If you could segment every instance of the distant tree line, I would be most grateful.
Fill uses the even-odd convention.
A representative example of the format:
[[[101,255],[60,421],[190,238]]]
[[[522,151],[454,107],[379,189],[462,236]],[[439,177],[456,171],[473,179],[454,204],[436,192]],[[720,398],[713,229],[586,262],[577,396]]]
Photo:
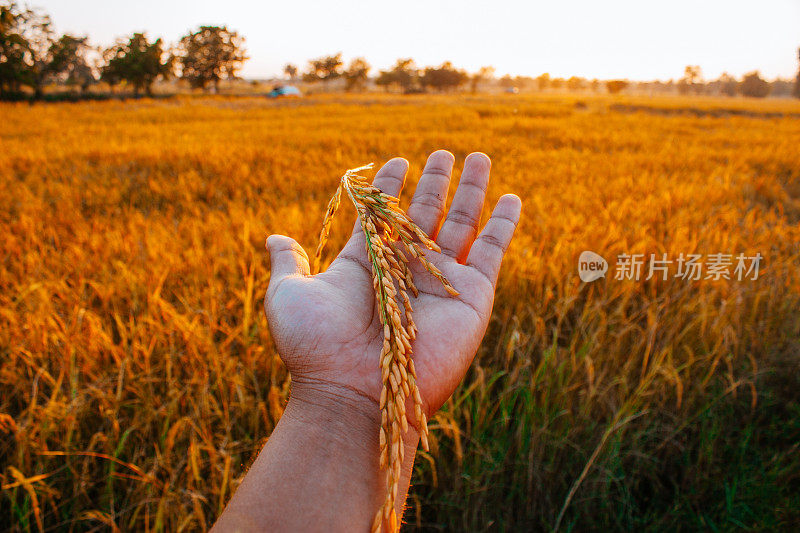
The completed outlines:
[[[493,67],[483,67],[476,73],[471,75],[447,62],[435,67],[418,68],[412,59],[399,59],[391,69],[379,72],[374,79],[374,84],[387,90],[396,89],[405,93],[422,92],[429,89],[442,92],[455,90],[470,82],[474,92],[478,83],[492,77],[494,71]],[[342,53],[320,57],[309,61],[306,71],[300,74],[297,66],[290,64],[284,65],[284,74],[293,81],[299,78],[306,83],[329,82],[339,79],[344,80],[344,90],[351,91],[365,89],[369,81],[370,64],[363,58],[355,58],[346,65],[342,59]]]
[[[225,26],[202,26],[186,34],[173,46],[168,46],[160,39],[151,41],[144,32],[136,32],[105,48],[92,46],[87,36],[55,33],[50,16],[38,10],[20,6],[17,2],[0,1],[0,98],[19,98],[28,94],[37,99],[43,97],[45,87],[54,83],[84,94],[95,84],[103,81],[112,93],[121,85],[134,94],[152,94],[153,85],[159,79],[182,79],[193,88],[218,92],[220,81],[235,78],[247,58],[243,36]],[[800,97],[800,70],[795,80],[765,81],[756,70],[738,80],[726,73],[715,80],[705,81],[699,66],[687,65],[682,78],[675,81],[633,82],[626,80],[591,80],[574,76],[567,79],[552,77],[546,73],[536,77],[506,75],[496,81],[494,68],[486,66],[471,74],[447,61],[437,66],[418,67],[412,58],[399,58],[394,65],[370,78],[371,65],[361,56],[346,64],[339,53],[310,60],[303,73],[296,65],[286,64],[283,72],[289,80],[340,87],[347,91],[364,91],[372,83],[385,90],[411,93],[432,91],[449,92],[468,87],[473,94],[483,85],[490,83],[510,92],[521,90],[560,90],[620,93],[628,90],[669,93],[764,97],[770,94]]]
[[[505,76],[498,81],[503,88],[516,87],[520,89],[530,89],[542,91],[566,89],[570,91],[585,91],[598,92],[604,90],[610,94],[618,94],[630,89],[636,92],[671,93],[705,95],[764,97],[773,94],[780,96],[794,95],[800,98],[800,71],[794,86],[788,80],[777,80],[770,82],[763,79],[758,71],[747,73],[740,81],[724,72],[717,80],[703,81],[702,72],[699,66],[686,66],[683,77],[677,80],[645,82],[634,82],[622,79],[610,80],[587,79],[578,77],[562,78],[552,78],[546,73],[535,78],[522,76],[513,77]]]
[[[773,89],[772,84],[762,78],[758,71],[747,73],[740,82],[727,73],[723,73],[718,79],[710,82],[704,82],[701,68],[695,65],[685,66],[684,75],[677,83],[677,89],[680,94],[719,94],[727,96],[734,96],[738,94],[745,96],[762,98],[768,96]],[[776,86],[780,82],[775,82]]]
[[[145,33],[134,33],[107,48],[92,47],[87,36],[57,35],[49,15],[27,7],[23,8],[15,2],[0,3],[0,98],[19,97],[27,87],[36,99],[42,98],[44,89],[48,84],[57,83],[76,88],[83,94],[93,85],[101,81],[107,83],[112,93],[117,86],[124,84],[136,95],[143,93],[150,95],[156,79],[177,77],[187,81],[192,87],[218,90],[220,80],[234,78],[246,59],[243,37],[224,26],[202,26],[182,37],[176,46],[168,49],[161,39],[150,41]]]

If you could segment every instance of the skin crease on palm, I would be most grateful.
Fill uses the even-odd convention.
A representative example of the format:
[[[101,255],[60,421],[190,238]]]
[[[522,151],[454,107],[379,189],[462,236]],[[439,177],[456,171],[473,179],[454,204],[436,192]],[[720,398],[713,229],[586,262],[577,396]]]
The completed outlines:
[[[426,252],[426,257],[441,270],[460,294],[456,297],[449,296],[439,282],[412,260],[412,267],[419,294],[412,302],[418,333],[412,347],[425,413],[429,417],[447,400],[464,376],[484,335],[491,314],[496,280],[502,258],[511,240],[520,215],[521,203],[517,196],[509,194],[501,197],[482,232],[478,232],[491,164],[486,154],[474,153],[467,157],[452,204],[446,213],[445,206],[454,156],[441,149],[430,156],[407,212],[410,218],[440,245],[443,253]],[[378,358],[382,343],[383,330],[379,320],[363,232],[357,223],[353,234],[338,256],[324,272],[311,276],[307,256],[301,246],[288,237],[273,235],[268,240],[272,261],[272,271],[265,306],[272,336],[294,384],[337,391],[378,405],[381,385]],[[396,158],[386,163],[375,176],[374,184],[388,195],[399,196],[409,164],[404,159]]]

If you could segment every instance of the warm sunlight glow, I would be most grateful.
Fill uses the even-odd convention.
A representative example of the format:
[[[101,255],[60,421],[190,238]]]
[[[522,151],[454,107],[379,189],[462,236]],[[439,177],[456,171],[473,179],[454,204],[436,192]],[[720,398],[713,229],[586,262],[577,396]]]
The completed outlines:
[[[228,24],[246,37],[250,58],[242,72],[245,77],[264,78],[278,75],[287,61],[304,67],[309,58],[342,51],[346,59],[363,55],[375,68],[387,68],[399,57],[412,57],[420,64],[438,64],[446,60],[473,72],[483,65],[495,65],[498,74],[570,76],[605,79],[623,77],[639,80],[680,78],[686,64],[699,65],[708,80],[726,72],[738,77],[757,68],[767,78],[794,76],[800,39],[800,3],[793,0],[775,0],[757,3],[738,0],[643,2],[635,0],[538,2],[456,0],[390,2],[360,2],[353,0],[334,2],[263,2],[231,0],[223,4],[206,0],[107,2],[96,0],[39,0],[33,4],[51,13],[60,30],[87,34],[98,44],[107,45],[117,37],[144,30],[173,43],[190,28],[202,24]]]

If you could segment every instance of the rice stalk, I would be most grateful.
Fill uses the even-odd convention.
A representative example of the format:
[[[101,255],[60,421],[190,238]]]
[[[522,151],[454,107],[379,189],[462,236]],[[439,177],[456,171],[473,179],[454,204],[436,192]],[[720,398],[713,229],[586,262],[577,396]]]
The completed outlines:
[[[379,357],[382,386],[379,405],[381,413],[380,446],[380,469],[386,472],[386,497],[372,524],[372,532],[381,531],[385,524],[390,531],[398,531],[399,525],[395,509],[401,468],[404,457],[402,434],[408,431],[407,411],[412,408],[418,427],[422,447],[428,452],[428,429],[412,355],[412,344],[419,329],[413,319],[413,308],[409,291],[415,298],[418,293],[409,264],[414,258],[442,284],[450,295],[459,294],[438,268],[425,257],[425,250],[441,251],[439,247],[400,209],[397,198],[386,194],[367,182],[358,172],[372,168],[371,164],[346,171],[327,209],[315,258],[315,271],[319,266],[321,255],[330,230],[332,219],[340,204],[342,189],[346,192],[356,209],[360,225],[365,235],[366,250],[372,268],[373,282],[383,333],[383,343]],[[408,256],[401,250],[400,243],[405,248]]]

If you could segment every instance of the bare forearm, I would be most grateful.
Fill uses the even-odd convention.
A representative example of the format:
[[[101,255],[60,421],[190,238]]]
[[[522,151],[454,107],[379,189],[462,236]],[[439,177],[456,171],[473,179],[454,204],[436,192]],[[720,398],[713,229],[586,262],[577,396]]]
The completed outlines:
[[[287,409],[215,527],[215,531],[367,531],[385,496],[386,484],[379,467],[378,442],[380,422],[378,405],[346,389],[335,390],[309,383],[295,382]],[[402,470],[397,512],[400,517],[410,480],[418,434],[410,427],[405,440],[405,459]]]

